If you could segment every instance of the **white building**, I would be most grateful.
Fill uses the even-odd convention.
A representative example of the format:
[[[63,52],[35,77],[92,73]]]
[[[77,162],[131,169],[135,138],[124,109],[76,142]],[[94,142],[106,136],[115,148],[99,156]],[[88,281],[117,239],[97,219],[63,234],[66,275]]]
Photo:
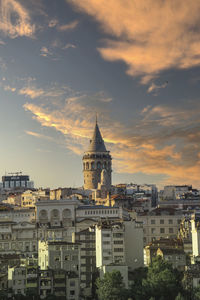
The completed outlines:
[[[195,212],[191,217],[191,224],[192,240],[192,244],[193,256],[195,256],[195,257],[200,255],[200,212]]]
[[[8,288],[11,288],[14,294],[20,294],[25,295],[26,287],[26,267],[24,266],[18,266],[14,267],[11,267],[13,268],[8,267]]]
[[[135,221],[134,219],[130,221],[125,221],[122,223],[108,224],[104,223],[101,225],[96,225],[96,266],[100,267],[104,265],[115,264],[119,264],[123,263],[133,270],[134,269],[143,266],[143,229],[142,224]]]
[[[71,243],[63,241],[39,241],[38,250],[38,264],[40,268],[41,273],[40,277],[45,271],[52,270],[52,274],[53,280],[51,280],[51,284],[53,285],[51,289],[56,296],[64,296],[68,300],[79,300],[80,288],[80,244],[76,243]],[[45,297],[47,293],[43,293],[42,289],[46,290],[46,289],[50,282],[49,277],[47,286],[44,280],[44,285],[40,284],[40,294]]]

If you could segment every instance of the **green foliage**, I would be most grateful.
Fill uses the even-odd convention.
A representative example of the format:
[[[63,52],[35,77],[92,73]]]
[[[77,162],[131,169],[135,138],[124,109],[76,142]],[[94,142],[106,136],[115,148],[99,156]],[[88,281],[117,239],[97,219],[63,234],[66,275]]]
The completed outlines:
[[[175,299],[176,300],[185,300],[186,299],[180,292]]]
[[[198,286],[198,287],[194,289],[193,293],[193,297],[191,297],[195,300],[200,300],[200,286]]]
[[[123,283],[123,279],[121,274],[119,271],[113,270],[115,271],[105,273],[104,277],[102,279],[100,278],[97,279],[96,283],[97,287],[97,291],[98,299],[101,300],[124,300],[128,298],[128,292],[125,288]]]
[[[145,276],[145,272],[142,281],[141,279],[137,281],[137,284],[133,284],[131,291],[132,297],[136,300],[144,300],[148,299],[163,300],[170,300],[168,299],[174,300],[179,292],[182,292],[182,284],[181,286],[182,274],[178,270],[171,268],[173,266],[159,256],[154,258],[151,264],[148,268],[146,275]]]
[[[151,265],[149,266],[147,274],[147,278],[143,280],[143,286],[146,291],[152,296],[155,297],[156,300],[162,298],[167,300],[170,299],[174,299],[178,293],[182,290],[180,273],[175,269],[174,270],[171,264],[170,264],[159,256],[157,256],[153,261]]]

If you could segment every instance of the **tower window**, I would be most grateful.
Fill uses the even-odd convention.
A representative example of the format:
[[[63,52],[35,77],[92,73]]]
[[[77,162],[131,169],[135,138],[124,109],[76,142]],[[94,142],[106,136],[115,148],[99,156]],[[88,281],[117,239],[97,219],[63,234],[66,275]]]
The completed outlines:
[[[101,169],[101,162],[97,162],[97,169]]]

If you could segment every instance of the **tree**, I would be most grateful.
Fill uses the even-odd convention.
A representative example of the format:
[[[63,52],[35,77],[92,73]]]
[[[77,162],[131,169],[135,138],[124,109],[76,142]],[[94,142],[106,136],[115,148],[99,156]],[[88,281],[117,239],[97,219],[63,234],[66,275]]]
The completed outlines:
[[[193,297],[191,297],[195,300],[200,300],[200,286],[196,287],[198,288],[194,288],[193,295]]]
[[[181,286],[182,275],[177,269],[173,269],[172,265],[166,261],[161,258],[163,257],[160,256],[156,256],[158,257],[154,258],[148,269],[147,276],[147,278],[143,280],[142,284],[144,288],[145,293],[147,293],[147,296],[155,297],[156,300],[160,300],[161,299],[166,300],[171,299],[175,299],[175,298],[180,291],[181,294],[182,290],[182,284]]]
[[[185,298],[180,292],[175,299],[176,300],[185,300]]]
[[[122,276],[120,272],[116,270],[111,271],[113,272],[107,272],[102,279],[100,278],[98,278],[96,282],[98,299],[101,300],[124,300],[128,299],[128,291],[129,290],[125,289]]]
[[[144,300],[148,299],[163,300],[167,300],[169,299],[174,300],[179,292],[182,293],[182,284],[181,286],[182,274],[177,269],[173,269],[172,265],[163,259],[159,256],[157,256],[146,270],[144,269],[138,270],[138,278],[133,284],[131,290],[131,294],[134,300]],[[135,270],[137,275],[137,268],[136,270]]]

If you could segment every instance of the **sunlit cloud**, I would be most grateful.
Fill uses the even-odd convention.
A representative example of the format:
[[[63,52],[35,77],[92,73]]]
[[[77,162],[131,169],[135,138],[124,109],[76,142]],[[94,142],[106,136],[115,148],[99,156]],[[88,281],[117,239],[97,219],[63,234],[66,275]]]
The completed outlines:
[[[71,48],[73,49],[77,48],[76,45],[69,43],[68,43],[62,48],[63,50]]]
[[[53,141],[53,138],[49,136],[43,134],[39,134],[41,133],[26,130],[25,133],[28,135],[35,137],[35,138],[44,139],[48,140]]]
[[[28,85],[18,90],[18,94],[21,95],[23,95],[32,99],[41,98],[58,98],[64,95],[67,91],[71,91],[71,89],[70,88],[66,86],[58,87],[55,85],[51,86],[47,88],[39,88],[33,85],[28,84]]]
[[[68,31],[73,30],[78,26],[79,22],[76,20],[74,21],[73,21],[69,23],[61,25],[58,25],[57,28],[59,31]]]
[[[12,87],[8,85],[6,85],[5,87],[4,85],[4,90],[7,91],[15,92],[16,90],[16,88],[14,87]]]
[[[52,107],[30,103],[24,105],[25,110],[31,112],[33,118],[39,122],[43,127],[54,128],[65,136],[66,144],[67,148],[78,155],[82,155],[87,149],[93,131],[95,120],[95,112],[97,112],[101,130],[108,149],[112,151],[114,170],[119,173],[128,173],[132,174],[140,172],[149,175],[161,175],[162,184],[180,184],[189,183],[199,186],[200,158],[200,123],[199,118],[200,106],[185,108],[174,108],[167,106],[147,106],[142,110],[139,118],[132,124],[126,125],[111,118],[110,114],[112,102],[102,100],[103,93],[98,93],[95,95],[81,95],[69,97],[57,108],[54,104]],[[162,180],[165,175],[165,181]]]
[[[152,82],[149,87],[147,91],[148,93],[152,93],[153,92],[156,96],[156,94],[158,90],[166,88],[168,84],[167,80],[166,82],[160,85],[158,85]]]
[[[186,69],[200,65],[200,23],[199,19],[200,11],[200,2],[195,0],[191,0],[189,6],[187,1],[178,0],[176,1],[149,0],[143,1],[139,0],[133,1],[113,0],[108,1],[104,0],[96,0],[92,1],[88,0],[66,0],[71,3],[78,9],[92,16],[101,26],[102,30],[108,37],[107,41],[98,49],[104,59],[111,61],[122,61],[126,63],[127,67],[127,73],[132,76],[141,76],[141,83],[147,83],[158,75],[162,71],[173,68],[180,69]]]
[[[40,55],[45,57],[53,55],[53,54],[48,48],[43,46],[40,50]]]
[[[29,13],[18,1],[12,0],[1,0],[0,3],[0,31],[2,31],[5,35],[10,37],[11,38],[15,38],[21,36],[32,37],[35,31],[35,25],[31,23],[31,19]]]
[[[49,22],[48,26],[51,28],[56,27],[57,23],[58,25],[58,20],[57,19],[53,19]]]
[[[2,40],[0,40],[0,45],[5,45],[6,43]]]

